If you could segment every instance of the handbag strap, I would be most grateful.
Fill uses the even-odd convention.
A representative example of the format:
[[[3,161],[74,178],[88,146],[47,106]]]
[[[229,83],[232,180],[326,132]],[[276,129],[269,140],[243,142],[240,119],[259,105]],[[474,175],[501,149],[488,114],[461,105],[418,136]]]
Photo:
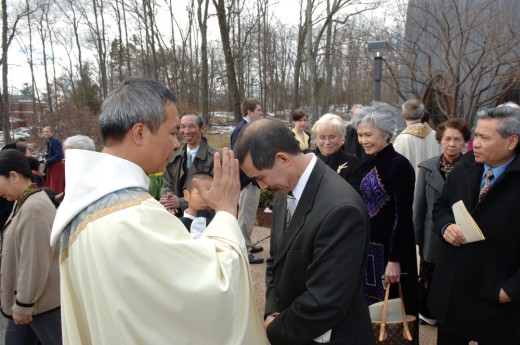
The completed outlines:
[[[411,341],[412,341],[412,337],[410,332],[409,330],[406,313],[404,303],[402,292],[401,283],[399,280],[398,284],[399,294],[401,305],[402,314],[403,326],[403,336],[406,340]]]
[[[387,311],[390,288],[391,284],[387,284],[386,288],[384,301],[383,304],[381,322],[379,340],[381,342],[385,340],[386,340],[387,336],[386,331],[386,327]]]
[[[381,342],[387,339],[386,327],[387,310],[391,283],[387,283],[385,294],[385,298],[383,304],[380,331],[379,340]],[[398,282],[399,297],[401,306],[403,327],[403,336],[407,341],[412,341],[412,336],[409,330],[404,303],[403,297],[402,293],[401,282]]]

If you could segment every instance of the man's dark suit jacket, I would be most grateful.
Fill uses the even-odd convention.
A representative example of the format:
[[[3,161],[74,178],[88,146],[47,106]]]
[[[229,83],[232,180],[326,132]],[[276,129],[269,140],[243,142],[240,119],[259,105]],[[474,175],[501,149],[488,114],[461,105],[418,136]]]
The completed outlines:
[[[250,123],[243,118],[237,125],[233,131],[230,139],[231,149],[234,149],[234,146],[236,142],[241,131]],[[241,169],[240,171],[240,177],[241,189],[242,189],[252,183],[256,185],[257,185],[256,180],[249,178]]]
[[[332,336],[329,344],[350,344],[367,345],[375,343],[367,306],[364,299],[364,269],[368,251],[369,233],[369,222],[368,213],[360,196],[352,187],[335,172],[326,166],[321,160],[317,159],[316,164],[305,187],[291,221],[285,233],[285,219],[286,197],[280,193],[275,196],[271,242],[271,259],[267,262],[266,282],[267,286],[265,314],[280,313],[266,330],[271,345],[312,344],[315,338],[332,329]]]
[[[517,152],[517,157],[494,183],[479,203],[478,198],[483,170],[483,165],[475,162],[473,152],[469,152],[463,156],[448,177],[441,196],[434,205],[433,216],[435,231],[439,232],[447,223],[455,223],[451,206],[461,199],[485,236],[485,240],[454,247],[443,240],[439,254],[429,295],[429,307],[431,312],[443,327],[444,331],[487,344],[520,344],[520,338],[520,159]],[[498,301],[501,287],[512,298],[512,303],[502,304]]]

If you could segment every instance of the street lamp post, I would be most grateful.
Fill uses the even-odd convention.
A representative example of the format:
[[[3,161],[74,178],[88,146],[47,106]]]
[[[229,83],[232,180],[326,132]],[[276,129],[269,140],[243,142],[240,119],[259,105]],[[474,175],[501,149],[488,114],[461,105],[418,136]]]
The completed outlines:
[[[381,89],[382,71],[382,67],[383,57],[380,55],[381,51],[388,50],[388,41],[371,41],[367,43],[367,48],[369,52],[375,52],[374,61],[374,80],[375,84],[374,95],[374,101],[381,101]]]

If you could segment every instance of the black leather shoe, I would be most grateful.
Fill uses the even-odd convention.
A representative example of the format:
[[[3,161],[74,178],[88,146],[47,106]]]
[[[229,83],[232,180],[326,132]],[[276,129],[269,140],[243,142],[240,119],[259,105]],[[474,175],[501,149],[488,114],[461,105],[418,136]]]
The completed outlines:
[[[249,264],[261,264],[265,261],[264,260],[263,258],[256,258],[251,254],[248,255]]]
[[[265,249],[261,246],[252,246],[250,253],[252,253],[252,254],[261,252]]]

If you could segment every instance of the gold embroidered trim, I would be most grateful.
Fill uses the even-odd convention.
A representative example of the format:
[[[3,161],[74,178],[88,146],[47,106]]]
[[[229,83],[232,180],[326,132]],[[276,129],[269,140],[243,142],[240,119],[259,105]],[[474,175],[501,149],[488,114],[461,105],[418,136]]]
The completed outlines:
[[[432,130],[432,128],[427,124],[415,124],[417,125],[412,125],[408,126],[403,130],[402,134],[408,134],[421,138],[425,138]]]
[[[69,257],[68,251],[73,242],[77,239],[81,231],[83,231],[89,223],[94,221],[100,218],[115,212],[134,206],[141,204],[145,200],[152,198],[150,194],[145,193],[137,197],[133,200],[121,203],[111,206],[105,208],[95,212],[87,216],[76,228],[69,238],[68,244],[68,248],[60,254],[60,263]]]

